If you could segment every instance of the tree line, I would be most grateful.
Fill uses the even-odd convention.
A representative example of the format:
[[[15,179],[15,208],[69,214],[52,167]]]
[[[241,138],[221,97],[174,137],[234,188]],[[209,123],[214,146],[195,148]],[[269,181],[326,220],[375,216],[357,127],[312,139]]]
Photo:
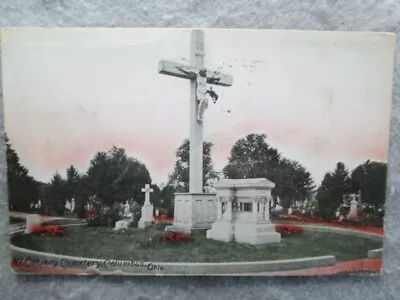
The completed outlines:
[[[375,208],[382,208],[385,197],[386,175],[386,164],[377,162],[368,161],[349,172],[340,161],[333,172],[327,173],[318,188],[316,186],[305,166],[294,160],[284,157],[279,151],[268,144],[266,134],[250,134],[236,142],[232,148],[228,162],[220,174],[216,172],[211,157],[213,143],[204,142],[203,153],[203,185],[208,192],[221,176],[228,178],[251,178],[264,177],[274,182],[276,186],[272,192],[275,205],[279,197],[281,206],[288,208],[296,202],[311,199],[315,193],[318,204],[318,214],[326,218],[330,218],[342,201],[344,194],[361,191],[363,202],[370,204]],[[151,176],[145,165],[137,159],[127,156],[123,148],[113,147],[108,151],[99,151],[93,157],[86,172],[81,173],[72,165],[65,171],[65,175],[56,172],[49,183],[37,182],[20,162],[18,155],[6,136],[7,159],[9,190],[9,208],[19,211],[30,211],[33,204],[41,200],[44,213],[55,215],[64,214],[66,202],[74,198],[78,215],[82,217],[87,203],[93,203],[96,208],[113,207],[132,199],[140,204],[144,204],[144,195],[140,189],[151,181]],[[176,152],[176,160],[173,172],[169,175],[167,183],[163,186],[151,185],[154,190],[151,196],[154,206],[171,215],[173,211],[174,192],[189,192],[189,141],[185,139]]]

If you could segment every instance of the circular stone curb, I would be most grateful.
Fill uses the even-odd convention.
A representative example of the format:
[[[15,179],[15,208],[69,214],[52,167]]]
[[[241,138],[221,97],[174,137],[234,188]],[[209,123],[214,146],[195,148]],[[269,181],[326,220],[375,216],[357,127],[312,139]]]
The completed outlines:
[[[212,263],[193,263],[185,262],[181,263],[167,262],[151,262],[101,259],[70,256],[32,250],[15,246],[10,244],[13,261],[17,261],[28,266],[34,266],[53,267],[56,274],[57,270],[76,269],[81,270],[81,275],[89,272],[122,274],[127,273],[142,275],[223,275],[246,273],[255,273],[298,270],[303,269],[332,266],[336,264],[336,260],[335,256],[330,256],[308,257],[295,259],[260,261],[234,262]],[[384,239],[381,235],[341,228],[327,226],[313,225],[300,225],[306,230],[314,231],[333,232],[361,236],[366,236],[376,239]],[[11,232],[10,236],[23,234],[22,230]],[[61,226],[84,226],[87,224],[70,224]],[[379,249],[369,250],[376,254]]]

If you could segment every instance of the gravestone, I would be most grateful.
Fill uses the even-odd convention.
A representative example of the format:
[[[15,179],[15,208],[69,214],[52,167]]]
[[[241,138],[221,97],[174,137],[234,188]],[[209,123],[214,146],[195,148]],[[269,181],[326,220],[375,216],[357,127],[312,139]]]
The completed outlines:
[[[37,214],[30,214],[26,216],[26,225],[25,234],[28,234],[32,232],[33,227],[41,224],[42,222],[41,216]]]
[[[358,202],[356,200],[356,196],[357,195],[353,194],[351,195],[352,199],[350,202],[350,210],[347,217],[349,219],[353,219],[358,217]]]
[[[275,231],[275,225],[270,222],[269,215],[269,205],[272,200],[271,191],[275,186],[274,183],[265,178],[256,178],[252,179],[224,179],[217,183],[215,187],[217,192],[216,196],[217,200],[217,220],[212,224],[212,228],[206,232],[207,239],[217,240],[227,242],[235,242],[251,244],[258,244],[279,243],[281,239],[281,235]]]
[[[144,189],[140,190],[145,193],[145,202],[141,210],[141,217],[139,221],[138,226],[140,228],[145,228],[152,224],[153,218],[153,206],[150,202],[150,193],[154,191],[151,189],[149,184],[146,184]]]
[[[72,213],[75,209],[75,198],[72,198],[71,203],[71,211]]]
[[[118,231],[128,229],[128,228],[130,221],[131,220],[120,220],[115,223],[115,227],[113,229],[114,231]]]
[[[66,210],[71,211],[72,204],[71,201],[67,200],[65,204],[65,208]]]

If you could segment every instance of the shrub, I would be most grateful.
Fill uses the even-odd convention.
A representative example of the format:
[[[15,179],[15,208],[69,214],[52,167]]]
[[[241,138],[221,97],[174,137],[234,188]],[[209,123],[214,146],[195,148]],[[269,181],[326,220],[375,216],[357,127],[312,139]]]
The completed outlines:
[[[303,228],[299,226],[286,224],[278,224],[275,226],[275,230],[282,235],[285,236],[289,235],[298,234],[303,232]]]
[[[193,238],[189,235],[183,233],[177,232],[167,232],[160,236],[160,241],[166,242],[164,241],[173,242],[178,242],[182,241],[186,242],[189,241],[193,241]]]
[[[65,228],[59,225],[44,225],[40,224],[33,227],[32,230],[31,234],[33,235],[48,236],[63,236],[67,235]]]
[[[83,218],[87,220],[96,218],[97,216],[98,218],[98,215],[96,211],[95,210],[91,210],[89,211],[85,211],[83,217]]]
[[[319,217],[311,216],[307,216],[301,215],[303,216],[293,215],[279,215],[278,219],[281,220],[289,221],[304,222],[309,222],[313,223],[318,222],[323,222],[323,219]]]
[[[99,216],[97,214],[97,216],[93,218],[88,220],[88,226],[96,226],[111,227],[115,227],[115,223],[119,220],[122,219],[116,214],[110,213],[106,213],[106,214]]]

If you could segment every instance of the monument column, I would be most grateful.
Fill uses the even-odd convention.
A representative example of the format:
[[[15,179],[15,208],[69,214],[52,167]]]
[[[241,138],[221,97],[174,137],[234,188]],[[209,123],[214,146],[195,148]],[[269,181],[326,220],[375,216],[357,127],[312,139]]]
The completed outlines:
[[[221,73],[217,70],[208,70],[204,68],[204,59],[205,55],[204,46],[204,34],[202,30],[193,30],[191,33],[190,50],[190,65],[184,65],[168,61],[159,61],[158,66],[158,72],[162,74],[190,80],[189,127],[189,189],[188,193],[175,193],[175,207],[174,212],[175,218],[174,225],[165,227],[167,231],[180,231],[189,232],[193,229],[209,229],[213,222],[202,217],[204,215],[210,216],[215,214],[215,195],[203,192],[203,121],[198,119],[199,109],[204,109],[203,105],[199,107],[199,100],[198,93],[206,89],[208,84],[222,86],[232,86],[233,79],[231,75]],[[184,209],[178,209],[178,201]],[[185,222],[177,222],[180,220],[185,220]],[[209,205],[211,200],[214,205]]]
[[[233,204],[234,197],[229,197],[228,199],[226,213],[227,219],[228,221],[232,221],[232,216],[233,208],[232,204]]]
[[[260,203],[260,207],[261,217],[262,221],[265,221],[265,209],[266,203],[267,202],[263,201]]]
[[[222,203],[221,198],[218,198],[217,201],[217,219],[222,219]]]
[[[257,221],[258,217],[258,206],[259,200],[258,198],[254,198],[253,200],[252,207],[252,219],[255,221]]]
[[[191,80],[190,87],[191,85],[190,106],[190,134],[189,167],[189,193],[203,193],[203,124],[197,120],[198,106],[196,92],[197,87],[196,80]],[[204,67],[204,33],[200,30],[193,30],[191,34],[191,65],[197,69],[200,69]]]
[[[266,204],[264,208],[265,221],[269,223],[270,223],[270,216],[269,214],[270,204],[272,200],[272,196],[267,196],[266,199]]]

